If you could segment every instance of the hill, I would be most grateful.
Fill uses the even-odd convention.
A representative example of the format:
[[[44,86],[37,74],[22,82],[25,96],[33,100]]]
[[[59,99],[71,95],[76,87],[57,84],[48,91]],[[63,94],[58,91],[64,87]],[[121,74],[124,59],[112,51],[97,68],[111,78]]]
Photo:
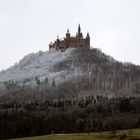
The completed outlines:
[[[35,90],[34,92],[35,87],[40,87],[42,91],[48,89],[44,96],[46,96],[50,93],[55,89],[59,90],[59,95],[66,96],[74,96],[101,95],[110,97],[115,96],[140,96],[140,66],[135,65],[130,63],[122,63],[105,54],[101,51],[97,49],[70,48],[63,52],[52,49],[45,52],[40,51],[37,53],[33,53],[26,56],[20,61],[16,64],[8,69],[4,71],[0,72],[0,82],[1,96],[5,96],[12,97],[9,93],[16,91],[15,94],[19,93],[18,90],[28,88],[32,89],[35,97]],[[26,94],[25,92],[24,98]]]
[[[140,126],[140,96],[139,98],[140,90],[140,67],[129,63],[121,63],[97,49],[69,48],[65,52],[57,51],[53,49],[46,52],[41,52],[30,54],[24,57],[19,63],[0,73],[1,88],[0,89],[0,139],[8,138],[25,137],[30,136],[51,134],[53,132],[54,134],[59,133],[77,133],[103,131],[114,131],[122,129],[139,128]]]

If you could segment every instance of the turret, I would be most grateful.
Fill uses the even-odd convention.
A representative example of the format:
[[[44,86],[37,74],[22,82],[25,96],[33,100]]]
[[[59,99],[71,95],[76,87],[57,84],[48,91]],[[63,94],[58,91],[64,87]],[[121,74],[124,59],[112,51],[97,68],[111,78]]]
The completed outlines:
[[[57,34],[57,38],[56,42],[57,46],[59,46],[60,40],[58,35]]]
[[[77,36],[81,38],[84,36],[82,34],[81,31],[80,23],[78,27],[78,32]]]
[[[90,48],[90,38],[89,33],[87,33],[86,40],[86,47]]]
[[[89,33],[88,32],[86,38],[89,39],[90,39]]]
[[[66,38],[66,39],[70,38],[70,34],[69,29],[67,29]]]
[[[78,34],[82,33],[81,32],[81,28],[79,23],[78,30]]]

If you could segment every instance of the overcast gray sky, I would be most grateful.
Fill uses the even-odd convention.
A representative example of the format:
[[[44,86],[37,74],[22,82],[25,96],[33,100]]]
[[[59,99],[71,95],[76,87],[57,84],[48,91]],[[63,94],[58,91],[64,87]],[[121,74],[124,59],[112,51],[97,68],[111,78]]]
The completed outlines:
[[[128,61],[140,65],[140,4],[140,0],[0,0],[0,70],[5,69],[17,62],[22,58],[29,53],[34,52],[41,50],[48,50],[48,44],[56,39],[57,34],[63,38],[65,34],[68,27],[71,34],[75,35],[79,22],[81,25],[82,30],[85,36],[88,31],[91,37],[91,46],[99,48],[104,52],[112,56],[116,59],[120,61]]]

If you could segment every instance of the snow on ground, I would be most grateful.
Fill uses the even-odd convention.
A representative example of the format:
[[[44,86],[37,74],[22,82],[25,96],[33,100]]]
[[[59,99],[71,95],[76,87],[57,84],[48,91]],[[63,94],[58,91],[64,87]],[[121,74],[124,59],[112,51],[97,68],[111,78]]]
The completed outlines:
[[[41,78],[45,78],[46,76],[50,79],[57,79],[58,83],[61,79],[65,79],[64,77],[66,73],[66,71],[53,72],[49,71],[54,65],[67,59],[70,57],[74,49],[75,48],[70,48],[63,52],[52,49],[48,51],[44,52],[40,51],[37,53],[33,53],[29,54],[26,56],[16,64],[8,69],[0,72],[0,82],[9,81],[9,80],[16,81],[22,81],[26,80],[28,81],[33,80],[37,77]]]

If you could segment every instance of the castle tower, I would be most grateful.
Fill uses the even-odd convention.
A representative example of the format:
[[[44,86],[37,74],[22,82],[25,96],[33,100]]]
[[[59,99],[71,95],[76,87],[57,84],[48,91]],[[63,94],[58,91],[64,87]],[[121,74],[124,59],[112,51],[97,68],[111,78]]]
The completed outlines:
[[[78,30],[78,34],[82,33],[81,32],[81,28],[79,23]]]
[[[59,36],[57,35],[56,45],[56,49],[58,49],[60,42]]]
[[[90,48],[90,38],[89,33],[87,33],[86,40],[86,47]]]
[[[71,38],[70,37],[70,34],[69,29],[67,29],[66,38],[67,39]]]
[[[81,30],[80,23],[78,27],[78,32],[77,36],[80,38],[84,37],[83,36]]]

